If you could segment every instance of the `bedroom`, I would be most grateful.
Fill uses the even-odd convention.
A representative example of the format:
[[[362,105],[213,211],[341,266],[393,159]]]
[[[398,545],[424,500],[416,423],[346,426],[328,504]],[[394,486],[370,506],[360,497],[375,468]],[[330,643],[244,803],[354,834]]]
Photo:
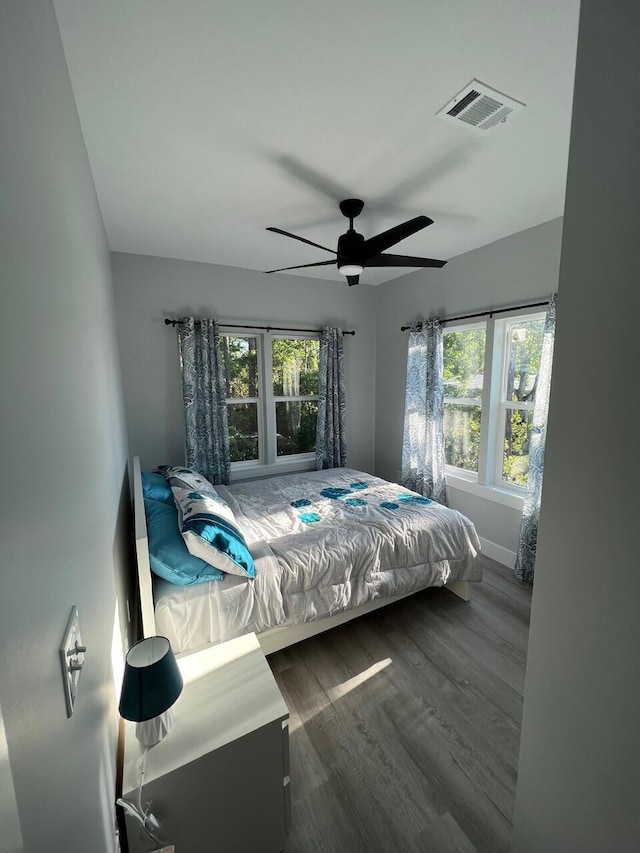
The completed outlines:
[[[13,508],[3,509],[3,557],[0,700],[3,718],[3,790],[15,790],[15,801],[5,797],[7,827],[17,826],[28,849],[40,849],[59,831],[92,841],[76,849],[106,849],[111,828],[115,724],[109,658],[113,611],[103,603],[114,601],[113,564],[126,559],[123,486],[138,424],[125,425],[118,336],[123,334],[122,315],[114,316],[112,283],[122,299],[125,278],[114,276],[52,6],[44,3],[7,3],[2,10],[11,39],[9,87],[3,94],[3,125],[7,130],[5,173],[10,209],[5,275],[8,324],[3,337],[3,402],[7,405],[4,459],[9,468]],[[633,707],[625,651],[632,648],[635,548],[612,505],[594,507],[588,499],[592,484],[586,471],[567,483],[561,468],[576,399],[556,405],[556,476],[547,479],[545,496],[551,508],[546,524],[545,582],[536,586],[532,624],[540,626],[530,657],[525,719],[532,719],[521,760],[519,849],[580,849],[580,838],[608,838],[615,849],[634,849],[629,840],[637,829],[630,797],[637,788],[632,768],[636,759],[625,731]],[[621,331],[630,327],[633,294],[627,283],[637,267],[637,210],[624,189],[637,181],[637,119],[616,109],[630,96],[638,69],[634,50],[638,21],[634,5],[584,3],[583,56],[576,78],[583,95],[574,109],[575,182],[569,182],[560,290],[576,313],[566,319],[556,364],[569,366],[576,349],[595,377],[600,374],[581,336],[600,317]],[[394,380],[407,341],[398,327],[414,317],[421,290],[413,273],[403,305],[390,284],[360,290],[353,315],[345,307],[352,296],[343,283],[323,281],[331,290],[336,320],[362,326],[351,352],[356,433],[369,438],[358,466],[393,477],[398,463],[385,460],[386,448],[397,444],[400,427],[388,417],[384,394],[401,392],[401,380]],[[519,288],[514,301],[550,294],[544,276],[557,276],[561,236],[559,223],[540,226],[539,252],[531,248],[531,233],[479,250],[488,287],[500,287],[494,268]],[[617,437],[618,457],[608,460],[601,439],[616,422],[607,407],[629,374],[630,354],[621,343],[611,355],[608,383],[591,389],[592,399],[606,411],[586,427],[575,447],[603,465],[602,493],[626,497],[633,506],[631,470],[619,460],[634,457],[630,433]],[[171,332],[161,322],[176,311],[204,309],[197,263],[161,262],[167,277],[176,264],[194,277],[168,302],[163,295],[134,319],[141,337],[147,335],[162,387],[169,394]],[[85,614],[91,665],[84,674],[77,715],[66,721],[57,668],[51,664],[71,604]],[[313,280],[283,280],[277,320],[315,324],[331,318]],[[457,285],[447,281],[448,295],[434,310],[483,310],[494,302],[514,304],[499,291],[476,293],[480,265]],[[588,95],[604,85],[617,96],[603,106],[619,124],[609,121],[606,133],[589,119]],[[254,322],[275,320],[253,287],[238,295],[253,302],[251,315],[219,302],[212,308]],[[19,513],[36,481],[42,487],[38,538],[33,539]],[[571,550],[562,531],[595,527],[610,531],[608,549],[573,536]],[[603,560],[620,568],[620,580],[604,598],[595,579]],[[616,820],[596,806],[603,776],[620,804]],[[309,261],[274,236],[274,265]],[[168,403],[150,392],[153,416],[161,418],[162,436],[172,435]],[[73,784],[78,816],[60,822],[66,791]],[[548,845],[536,840],[531,814],[545,813]],[[387,335],[372,376],[372,339],[366,329]],[[560,780],[546,795],[534,782],[541,769]],[[596,228],[582,212],[587,203],[608,211]],[[570,625],[552,602],[577,599]],[[591,732],[590,773],[579,763],[586,731]],[[615,70],[596,61],[605,51],[601,41],[620,57]],[[605,257],[618,259],[607,271],[609,302],[601,304]],[[268,219],[251,210],[252,227],[294,224]],[[595,618],[602,638],[596,649],[584,641]],[[561,810],[554,808],[553,793],[570,788]],[[101,487],[96,491],[83,473],[92,466]],[[139,256],[120,265],[149,264],[153,261]],[[485,527],[487,540],[510,544]],[[101,567],[88,584],[87,563]],[[594,691],[612,703],[586,701]],[[531,283],[522,280],[522,267],[533,270]],[[161,445],[149,448],[151,455],[171,452]],[[547,738],[555,750],[535,750]],[[129,368],[124,345],[121,358],[125,376]],[[592,175],[594,161],[602,165],[603,173]],[[35,802],[46,804],[35,821]],[[81,534],[81,528],[94,530],[92,539]],[[59,495],[63,478],[70,487]],[[579,582],[593,573],[594,583]],[[265,279],[255,272],[257,288]]]

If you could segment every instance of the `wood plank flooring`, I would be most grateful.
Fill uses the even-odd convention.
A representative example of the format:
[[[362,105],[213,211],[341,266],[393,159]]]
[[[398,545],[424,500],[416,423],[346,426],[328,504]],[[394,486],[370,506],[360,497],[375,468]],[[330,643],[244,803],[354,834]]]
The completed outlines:
[[[509,848],[516,779],[531,595],[531,587],[519,583],[505,567],[485,557],[484,581],[472,587],[472,601],[464,602],[442,589],[430,589],[270,656],[269,661],[290,711],[292,822],[286,853],[501,853]]]

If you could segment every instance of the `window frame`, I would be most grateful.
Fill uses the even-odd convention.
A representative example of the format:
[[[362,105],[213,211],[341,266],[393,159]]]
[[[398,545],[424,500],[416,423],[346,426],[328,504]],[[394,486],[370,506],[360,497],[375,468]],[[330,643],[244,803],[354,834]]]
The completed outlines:
[[[519,410],[533,413],[534,401],[524,403],[506,400],[506,389],[511,341],[507,338],[509,327],[515,322],[540,320],[544,325],[545,313],[538,310],[532,310],[531,312],[500,318],[494,322],[501,340],[501,364],[499,384],[499,395],[497,405],[495,439],[496,444],[493,477],[493,482],[500,488],[504,488],[522,496],[525,494],[525,486],[503,480],[504,466],[504,448],[506,419],[507,411]]]
[[[277,340],[320,340],[320,333],[299,333],[283,334],[267,333],[269,337],[269,346],[265,348],[265,354],[268,349],[268,370],[264,375],[269,377],[265,397],[266,405],[273,418],[273,428],[270,432],[271,445],[269,449],[267,464],[278,464],[283,460],[315,461],[315,449],[310,452],[277,456],[277,433],[276,402],[319,401],[319,394],[313,395],[274,395],[273,390],[273,382],[272,341]]]
[[[312,470],[315,466],[315,449],[311,452],[277,456],[276,402],[318,400],[318,395],[283,396],[273,394],[273,374],[272,343],[274,339],[297,340],[320,340],[321,333],[297,331],[288,332],[261,330],[248,326],[240,328],[225,326],[222,322],[219,326],[220,337],[249,337],[257,339],[258,367],[258,398],[227,398],[226,403],[257,403],[258,437],[258,459],[231,462],[231,480],[237,480],[263,476],[294,470]]]
[[[487,340],[489,336],[488,324],[484,319],[477,322],[463,323],[455,323],[448,326],[443,326],[443,352],[444,350],[444,336],[448,334],[481,329],[485,329],[485,345],[483,381],[483,388],[480,400],[468,398],[452,398],[445,395],[443,401],[443,407],[448,403],[464,405],[477,405],[480,410],[480,418],[481,422],[478,467],[478,473],[458,466],[445,464],[445,473],[451,476],[462,476],[477,481],[482,462],[483,446],[483,418],[485,402],[486,388]]]
[[[484,376],[482,400],[479,456],[477,473],[449,465],[445,465],[445,474],[448,484],[453,488],[483,497],[517,510],[522,510],[525,487],[502,480],[505,422],[507,408],[533,407],[533,403],[529,404],[512,403],[506,406],[506,376],[508,351],[507,330],[512,322],[545,319],[545,312],[537,308],[511,310],[497,318],[490,316],[477,322],[447,324],[443,320],[443,333],[486,326]]]

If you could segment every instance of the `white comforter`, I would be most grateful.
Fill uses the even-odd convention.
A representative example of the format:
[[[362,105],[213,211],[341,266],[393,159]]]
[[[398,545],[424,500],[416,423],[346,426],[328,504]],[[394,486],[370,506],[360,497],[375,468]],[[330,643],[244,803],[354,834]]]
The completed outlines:
[[[362,472],[347,468],[284,476],[216,488],[232,509],[255,559],[257,575],[253,582],[234,576],[190,587],[176,587],[160,580],[155,585],[157,631],[169,637],[176,651],[190,650],[251,631],[262,632],[272,627],[299,624],[331,615],[375,599],[399,595],[457,580],[481,580],[480,544],[473,524],[460,513],[419,497],[404,488]],[[330,493],[328,489],[344,489],[345,494]]]

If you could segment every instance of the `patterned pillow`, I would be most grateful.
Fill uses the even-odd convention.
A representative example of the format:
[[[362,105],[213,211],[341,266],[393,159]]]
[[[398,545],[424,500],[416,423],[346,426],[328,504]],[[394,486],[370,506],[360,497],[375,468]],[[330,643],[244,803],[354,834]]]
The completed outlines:
[[[162,474],[170,488],[177,487],[184,488],[206,494],[217,494],[213,485],[201,474],[195,470],[184,467],[163,465],[156,468],[156,473]]]
[[[227,573],[252,578],[256,577],[254,563],[244,538],[238,528],[232,511],[214,490],[209,494],[178,486],[171,486],[179,517],[179,524],[182,535],[189,552],[214,567]]]

